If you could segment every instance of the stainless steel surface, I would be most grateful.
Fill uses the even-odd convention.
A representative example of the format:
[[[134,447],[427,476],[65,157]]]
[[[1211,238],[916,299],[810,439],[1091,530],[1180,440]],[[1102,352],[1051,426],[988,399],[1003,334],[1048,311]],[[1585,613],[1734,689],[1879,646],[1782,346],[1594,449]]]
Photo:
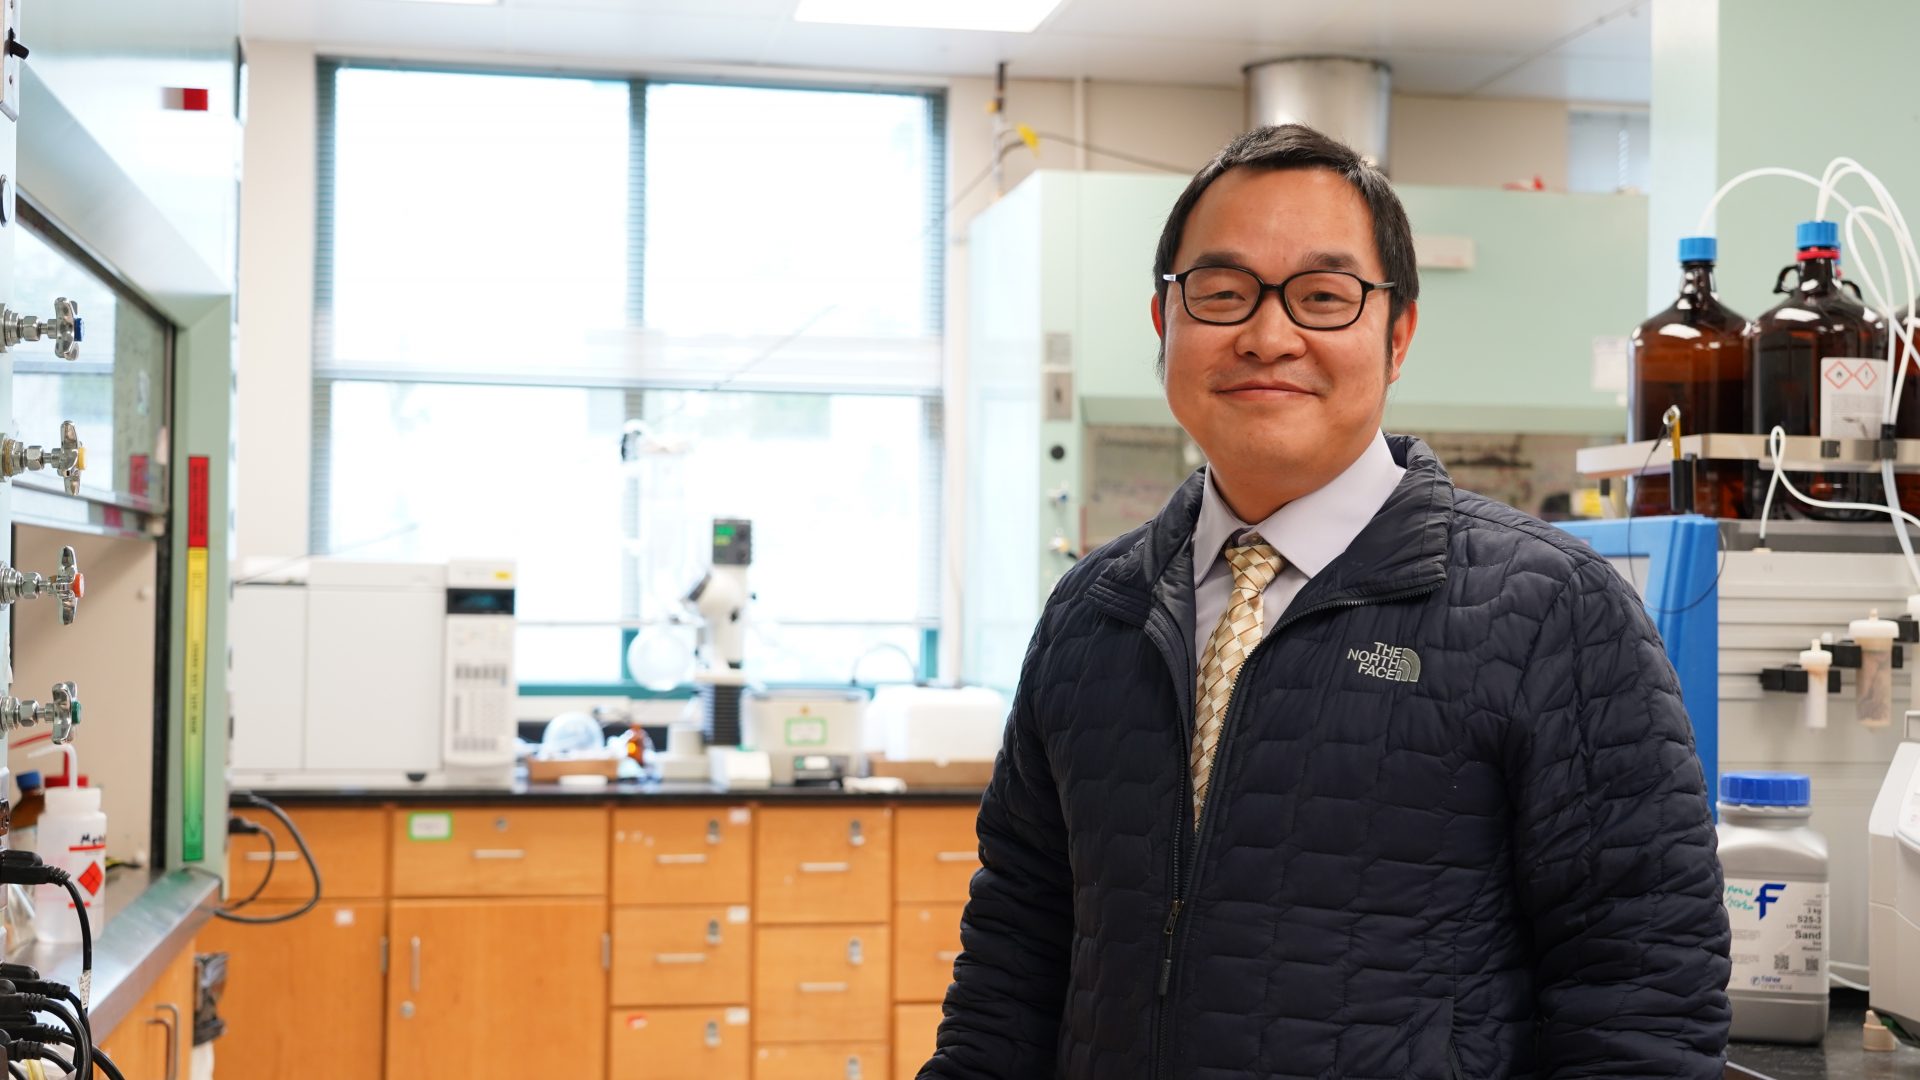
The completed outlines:
[[[211,918],[218,899],[219,880],[210,874],[184,871],[165,873],[123,869],[110,872],[105,919],[95,934],[93,979],[89,1013],[94,1031],[103,1037],[119,1024],[183,948],[188,948],[199,929]],[[80,950],[77,944],[35,943],[9,950],[7,961],[32,965],[45,978],[77,987],[80,981]]]
[[[67,494],[71,496],[78,495],[85,464],[85,447],[79,440],[76,427],[72,421],[62,421],[60,446],[53,448],[31,445],[10,437],[0,437],[0,475],[9,478],[47,469],[61,478]]]
[[[1300,122],[1342,141],[1384,170],[1388,168],[1388,132],[1392,74],[1387,65],[1375,60],[1324,55],[1275,59],[1246,66],[1247,127]]]
[[[1823,440],[1812,436],[1787,436],[1784,442],[1784,468],[1798,472],[1876,472],[1880,469],[1877,440],[1866,439]],[[1576,467],[1581,474],[1593,477],[1617,477],[1633,475],[1663,475],[1670,471],[1672,456],[1666,439],[1580,449],[1576,453]],[[1739,434],[1695,434],[1681,438],[1681,454],[1696,454],[1700,459],[1753,461],[1770,470],[1774,462],[1768,448],[1768,436]],[[1896,439],[1895,469],[1902,472],[1920,471],[1920,439]]]

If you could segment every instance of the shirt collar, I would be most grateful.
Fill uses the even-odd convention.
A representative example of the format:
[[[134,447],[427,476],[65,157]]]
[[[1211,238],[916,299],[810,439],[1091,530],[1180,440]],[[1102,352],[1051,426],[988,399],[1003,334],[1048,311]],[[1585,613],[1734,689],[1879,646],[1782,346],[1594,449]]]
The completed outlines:
[[[1209,468],[1194,532],[1193,574],[1196,586],[1205,577],[1230,539],[1250,526],[1291,565],[1311,579],[1346,550],[1387,501],[1406,471],[1395,461],[1383,435],[1377,436],[1346,470],[1323,487],[1285,505],[1254,527],[1240,520],[1216,489]]]

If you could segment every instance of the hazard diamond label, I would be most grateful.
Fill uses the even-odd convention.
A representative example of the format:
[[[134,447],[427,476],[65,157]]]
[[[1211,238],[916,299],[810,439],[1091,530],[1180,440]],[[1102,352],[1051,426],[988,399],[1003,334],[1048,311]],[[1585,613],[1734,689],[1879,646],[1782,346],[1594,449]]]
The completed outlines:
[[[104,882],[104,874],[98,862],[91,862],[83,873],[75,879],[76,883],[85,889],[89,895],[97,895]]]

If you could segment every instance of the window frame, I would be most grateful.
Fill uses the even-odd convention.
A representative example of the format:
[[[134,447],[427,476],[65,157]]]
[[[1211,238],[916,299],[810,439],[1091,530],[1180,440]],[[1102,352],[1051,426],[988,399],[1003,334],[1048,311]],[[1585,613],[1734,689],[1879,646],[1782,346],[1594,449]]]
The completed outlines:
[[[313,553],[327,553],[331,543],[332,393],[336,384],[354,382],[526,385],[624,392],[629,419],[642,417],[647,390],[815,393],[865,393],[921,399],[929,449],[923,446],[930,516],[921,539],[929,552],[921,567],[921,588],[934,590],[920,617],[908,622],[875,623],[871,620],[825,620],[807,625],[856,627],[877,625],[912,627],[920,632],[918,675],[922,680],[937,677],[943,580],[940,570],[944,540],[944,398],[939,384],[913,389],[855,390],[832,380],[773,387],[731,385],[745,369],[699,384],[634,376],[602,379],[521,379],[490,372],[407,373],[403,376],[333,370],[333,228],[335,204],[338,75],[351,69],[624,82],[628,91],[627,291],[626,316],[630,327],[644,326],[647,192],[646,173],[647,89],[655,85],[697,85],[752,89],[881,94],[922,99],[926,106],[928,170],[925,225],[926,323],[935,342],[945,342],[948,101],[945,87],[846,80],[756,80],[696,74],[663,76],[617,71],[436,63],[325,54],[316,60],[316,187],[309,547]],[[620,683],[522,683],[522,694],[616,693],[638,698],[686,696],[689,687],[660,693],[643,688],[627,673],[624,646],[635,631],[632,618],[608,622],[621,627]],[[623,605],[632,589],[622,582]]]

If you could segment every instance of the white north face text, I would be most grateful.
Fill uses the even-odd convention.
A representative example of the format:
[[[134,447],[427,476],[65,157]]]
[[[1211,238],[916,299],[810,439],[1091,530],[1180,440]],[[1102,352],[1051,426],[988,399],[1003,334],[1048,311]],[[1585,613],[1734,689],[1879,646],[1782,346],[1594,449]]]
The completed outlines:
[[[1376,642],[1371,649],[1351,648],[1346,659],[1357,662],[1357,672],[1362,675],[1391,681],[1412,682],[1419,680],[1421,665],[1418,655],[1413,649]]]

